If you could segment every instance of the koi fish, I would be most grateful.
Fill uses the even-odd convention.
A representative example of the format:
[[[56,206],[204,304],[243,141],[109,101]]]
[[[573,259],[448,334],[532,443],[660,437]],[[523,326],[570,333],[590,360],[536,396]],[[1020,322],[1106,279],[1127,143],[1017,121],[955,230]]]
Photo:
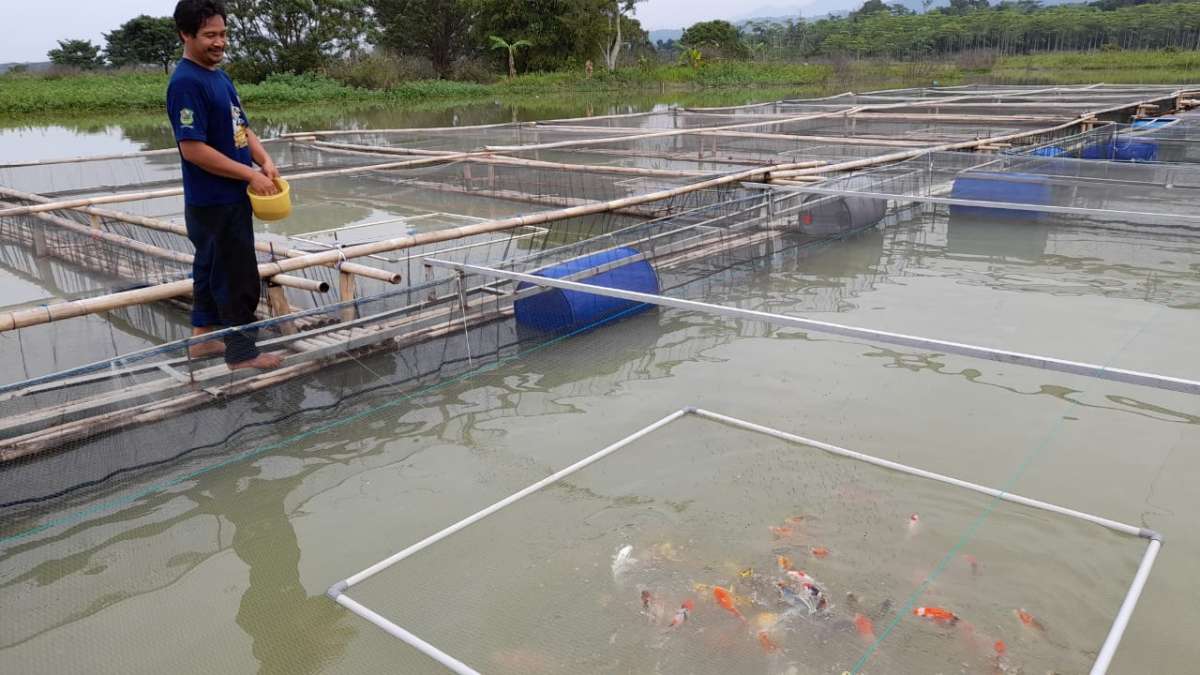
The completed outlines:
[[[937,607],[918,607],[912,610],[913,615],[930,619],[936,622],[951,625],[955,624],[960,619],[954,613],[946,609]]]
[[[744,622],[747,620],[745,618],[735,606],[733,596],[729,591],[722,587],[718,586],[713,588],[713,595],[716,602],[723,608]]]
[[[633,545],[625,545],[617,550],[613,557],[613,560],[611,568],[614,579],[621,577],[637,560],[632,557]]]
[[[909,536],[915,535],[919,528],[920,519],[918,513],[912,513],[909,518],[908,525],[908,532]]]
[[[758,632],[757,637],[759,644],[766,652],[771,653],[779,650],[778,645],[771,640],[766,630]]]
[[[856,614],[854,618],[854,625],[859,635],[869,640],[875,640],[876,637],[873,628],[873,623],[869,618],[862,614]]]
[[[829,550],[824,547],[815,547],[811,549],[812,555],[816,557],[821,559],[826,558],[829,554]]]
[[[787,556],[781,555],[777,555],[777,563],[781,570],[787,571],[792,569],[792,562]]]
[[[979,575],[979,564],[977,559],[973,555],[968,553],[964,553],[962,557],[969,564],[971,571],[972,575]]]
[[[690,613],[694,608],[694,604],[691,599],[687,599],[683,603],[680,608],[675,614],[668,626],[668,628],[675,628],[685,623]]]
[[[789,537],[794,534],[794,529],[789,526],[770,526],[769,530],[776,539],[781,539]]]
[[[814,584],[810,583],[806,583],[801,586],[816,601],[816,610],[823,610],[827,608],[828,603],[821,590]]]
[[[801,515],[796,515],[788,518],[787,522],[794,524],[801,524],[806,520],[805,516]]]
[[[643,608],[641,613],[645,616],[650,623],[657,624],[661,623],[665,610],[662,602],[657,598],[648,590],[642,590],[640,595]]]
[[[753,622],[755,626],[762,630],[768,630],[774,627],[779,622],[780,618],[777,614],[769,612],[764,612],[759,614],[755,617]]]
[[[785,602],[795,607],[802,605],[808,609],[809,614],[813,614],[826,605],[825,599],[819,595],[819,589],[812,585],[806,583],[804,586],[805,592],[798,592],[789,587],[788,583],[780,581],[777,585],[781,595]]]
[[[1020,621],[1025,626],[1041,631],[1045,631],[1044,626],[1031,614],[1022,609],[1014,609],[1014,614]]]
[[[1006,644],[1002,640],[998,640],[994,642],[993,648],[997,655],[998,656],[1002,655],[1006,652],[1007,648]]]
[[[787,577],[791,580],[801,585],[806,584],[820,585],[815,578],[808,575],[802,570],[789,569],[787,572]]]

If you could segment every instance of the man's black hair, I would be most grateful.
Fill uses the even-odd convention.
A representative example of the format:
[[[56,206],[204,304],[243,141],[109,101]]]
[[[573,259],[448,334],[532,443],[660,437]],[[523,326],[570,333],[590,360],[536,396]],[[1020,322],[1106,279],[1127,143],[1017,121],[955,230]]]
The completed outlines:
[[[195,36],[203,24],[214,16],[220,16],[223,20],[227,19],[227,13],[224,4],[219,0],[180,0],[177,4],[173,14],[176,27],[178,32],[191,36]]]

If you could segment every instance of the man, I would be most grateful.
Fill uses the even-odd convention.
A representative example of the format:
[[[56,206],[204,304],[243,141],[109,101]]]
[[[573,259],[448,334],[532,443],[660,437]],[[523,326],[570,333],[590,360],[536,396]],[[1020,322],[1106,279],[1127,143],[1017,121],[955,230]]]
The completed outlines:
[[[204,335],[219,327],[238,326],[254,322],[261,293],[247,185],[257,194],[269,195],[279,192],[273,180],[280,176],[277,168],[250,127],[231,79],[218,67],[223,59],[227,40],[225,7],[217,0],[180,0],[173,15],[185,52],[171,77],[167,92],[167,109],[181,156],[187,233],[196,250],[193,268],[193,336]],[[189,350],[192,357],[214,356],[222,353],[229,368],[277,368],[282,361],[278,356],[259,352],[255,344],[255,330],[232,331],[223,341],[197,344]]]

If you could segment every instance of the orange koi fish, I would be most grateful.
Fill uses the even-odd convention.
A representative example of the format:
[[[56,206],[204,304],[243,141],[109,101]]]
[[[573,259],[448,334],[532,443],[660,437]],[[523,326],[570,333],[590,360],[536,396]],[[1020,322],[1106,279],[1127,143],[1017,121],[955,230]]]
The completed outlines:
[[[794,534],[794,529],[789,526],[770,526],[769,530],[776,539],[781,539],[789,537]]]
[[[1006,644],[1001,640],[996,640],[993,646],[995,653],[996,651],[997,656],[1002,655],[1006,652],[1007,648]]]
[[[937,607],[918,607],[912,610],[913,615],[930,619],[939,623],[951,625],[955,624],[960,619],[954,613],[946,609]]]
[[[732,594],[726,589],[719,586],[713,587],[713,595],[716,602],[723,608],[745,623],[746,619],[735,606]]]
[[[811,549],[812,555],[818,558],[826,558],[829,554],[829,550],[824,547],[815,547]]]
[[[777,563],[781,570],[788,571],[792,569],[792,561],[788,557],[780,554],[777,558]]]
[[[1041,631],[1045,630],[1044,626],[1031,614],[1022,609],[1014,609],[1014,614],[1020,621],[1025,626]]]
[[[771,640],[766,630],[758,632],[757,637],[759,643],[766,652],[771,653],[779,650],[778,645]]]
[[[872,641],[876,639],[873,628],[873,623],[869,618],[862,614],[856,614],[854,618],[854,625],[859,635],[867,639]]]
[[[685,623],[690,613],[694,608],[694,604],[691,599],[687,599],[683,603],[680,608],[675,614],[668,627],[671,628],[675,628]]]

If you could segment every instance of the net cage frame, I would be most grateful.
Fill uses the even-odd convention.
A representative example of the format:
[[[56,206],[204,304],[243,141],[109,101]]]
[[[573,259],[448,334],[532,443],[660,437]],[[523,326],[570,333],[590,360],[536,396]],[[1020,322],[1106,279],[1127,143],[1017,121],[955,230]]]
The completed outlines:
[[[558,471],[402,549],[394,554],[332,584],[326,592],[327,596],[350,612],[410,646],[451,672],[461,675],[481,675],[479,671],[350,596],[350,589],[416,554],[551,485],[686,417],[696,417],[742,430],[772,437],[796,446],[804,446],[845,458],[986,495],[994,499],[1069,517],[1103,527],[1118,533],[1148,541],[1136,571],[1090,670],[1090,675],[1105,675],[1115,655],[1163,544],[1163,536],[1159,532],[983,485],[860,452],[694,406],[685,406]],[[876,639],[876,645],[886,637]]]
[[[1092,103],[1095,115],[1140,109],[1139,103],[1182,98],[1200,91],[1196,86],[1073,88],[989,87],[951,87],[885,91],[716,109],[668,109],[625,115],[431,130],[411,129],[392,136],[385,130],[344,130],[333,135],[376,139],[384,156],[368,152],[339,154],[303,137],[326,138],[321,132],[303,132],[269,140],[288,160],[280,165],[289,170],[325,170],[340,176],[391,175],[396,188],[440,181],[451,187],[459,178],[451,174],[475,170],[474,176],[462,175],[466,193],[484,200],[500,198],[471,189],[486,177],[513,175],[523,168],[531,195],[548,200],[539,207],[521,207],[522,214],[553,208],[547,198],[636,197],[651,189],[668,189],[755,170],[761,182],[730,183],[744,195],[733,199],[724,194],[713,204],[700,190],[677,200],[697,212],[734,208],[750,214],[725,230],[680,218],[656,231],[644,221],[620,228],[643,240],[661,236],[666,241],[661,250],[688,243],[670,230],[691,228],[687,236],[754,234],[787,211],[800,211],[810,204],[806,197],[824,200],[845,197],[888,200],[891,204],[971,205],[964,201],[934,195],[934,178],[998,163],[1044,162],[1046,158],[1028,157],[1029,149],[1120,136],[1183,144],[1194,142],[1190,132],[1197,119],[1182,117],[1170,126],[1130,131],[1104,120],[1087,132],[1088,123],[1072,118],[1076,111],[1040,107],[1040,101],[1077,100],[1081,109]],[[1200,393],[1200,382],[927,338],[695,302],[664,296],[638,297],[581,282],[577,276],[560,279],[530,278],[534,287],[510,294],[497,279],[506,275],[514,291],[525,265],[551,265],[587,247],[583,242],[518,251],[519,256],[485,257],[491,267],[465,265],[461,260],[438,259],[456,248],[492,248],[526,237],[535,240],[546,235],[544,226],[531,225],[361,256],[364,260],[422,263],[449,274],[434,281],[405,273],[404,287],[361,283],[366,277],[359,277],[358,297],[338,302],[313,301],[308,307],[292,301],[293,312],[259,321],[257,328],[278,330],[302,320],[329,320],[294,335],[273,333],[259,344],[278,349],[308,338],[320,339],[427,307],[447,310],[446,325],[457,322],[455,297],[442,298],[435,306],[412,302],[397,307],[388,302],[428,292],[451,290],[464,273],[489,281],[473,297],[494,294],[496,305],[557,287],[673,307],[744,317],[920,348],[957,353],[1002,362],[1194,394]],[[138,221],[178,219],[173,188],[157,190],[139,201],[113,191],[130,187],[86,184],[80,171],[80,184],[36,196],[60,203],[52,210],[39,210],[42,202],[11,196],[5,201],[31,209],[23,215],[4,216],[31,239],[37,227],[47,231],[45,217],[56,218],[63,239],[84,244],[98,242],[96,228],[104,232],[118,262],[147,259],[144,251],[131,251],[122,237],[144,248],[157,247],[156,264],[163,269],[181,267],[170,256],[189,252],[187,242],[176,232],[143,229]],[[190,359],[153,359],[236,332],[233,328],[201,338],[171,339],[167,342],[16,382],[0,384],[0,404],[22,387],[54,389],[109,376],[100,371],[115,367],[128,374],[151,372],[182,387],[239,386],[242,375],[225,382],[205,381],[206,371],[183,372],[178,362]],[[940,105],[929,99],[996,100],[999,115],[1055,115],[1070,122],[1055,126],[1049,121],[1019,123],[1001,118],[991,123],[970,119],[955,123],[916,118],[909,126],[895,120],[908,111]],[[303,362],[317,362],[398,337],[406,328],[390,328],[374,335],[351,337],[336,344],[317,344],[303,353]],[[359,265],[343,257],[340,261],[294,269],[297,281],[332,284]],[[178,184],[163,177],[167,171],[177,171],[173,160],[134,169],[145,179],[133,187],[152,189]],[[837,145],[832,132],[856,119],[863,127],[894,128],[889,141],[865,134]],[[86,163],[108,159],[133,164],[147,158],[174,157],[174,149],[72,159]],[[917,184],[919,191],[880,190],[874,198],[862,185],[877,178],[884,182]],[[70,160],[49,160],[41,162],[0,164],[0,169],[37,171],[64,164]],[[973,205],[1051,213],[1053,206],[977,201]],[[1195,224],[1199,217],[1187,212],[1166,213],[1158,209],[1142,216]],[[806,158],[825,159],[826,167],[796,168],[793,177],[775,170]],[[619,120],[669,121],[671,126],[629,126]],[[130,212],[103,211],[99,205],[125,202]],[[1005,131],[1019,130],[1012,149],[1004,148]],[[158,303],[134,304],[122,311],[151,311]],[[409,137],[420,141],[411,148],[388,147]],[[590,183],[611,191],[597,196],[582,188]],[[643,159],[621,160],[620,153],[641,150]],[[1096,215],[1100,210],[1086,213],[1059,206],[1064,215]],[[385,307],[378,315],[362,315],[362,307]],[[485,219],[458,213],[479,223],[503,220],[500,216]],[[652,157],[658,151],[679,151],[674,158]],[[582,277],[612,269],[613,265],[589,269]],[[825,180],[817,185],[797,185],[791,180]],[[516,140],[530,145],[484,147]],[[1096,165],[1113,163],[1105,160],[1068,160]],[[627,161],[661,168],[621,167]],[[757,114],[767,104],[775,107],[774,114]],[[618,120],[587,128],[591,120]],[[555,173],[554,164],[577,166]],[[613,232],[595,238],[601,245]],[[946,148],[968,150],[964,153],[943,152]],[[990,131],[981,135],[970,131],[974,127]],[[869,107],[861,113],[852,112],[857,105]],[[221,400],[217,394],[200,406]],[[469,334],[464,316],[461,335]],[[726,124],[737,128],[723,130],[715,125]],[[661,200],[669,206],[676,201],[673,197]],[[682,213],[669,211],[665,221]],[[358,310],[355,320],[344,319]],[[914,137],[928,130],[928,138]]]

